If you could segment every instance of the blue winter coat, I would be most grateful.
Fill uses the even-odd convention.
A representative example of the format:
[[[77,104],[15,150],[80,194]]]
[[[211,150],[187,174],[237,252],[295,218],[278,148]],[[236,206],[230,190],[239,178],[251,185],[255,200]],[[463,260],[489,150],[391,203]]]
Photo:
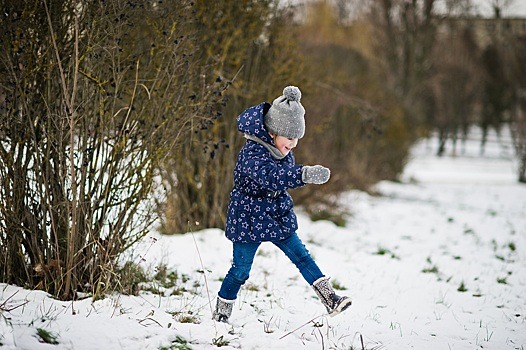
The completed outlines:
[[[234,172],[234,187],[231,191],[225,230],[227,238],[234,242],[251,242],[274,241],[286,239],[298,229],[297,218],[293,210],[293,201],[287,190],[305,185],[302,179],[302,165],[295,165],[295,160],[292,152],[281,159],[273,155],[268,147],[254,140],[248,139],[239,154]],[[258,105],[249,108],[237,117],[238,130],[247,135],[255,136],[268,145],[275,146],[271,137],[264,127],[264,116],[271,104],[264,102]]]

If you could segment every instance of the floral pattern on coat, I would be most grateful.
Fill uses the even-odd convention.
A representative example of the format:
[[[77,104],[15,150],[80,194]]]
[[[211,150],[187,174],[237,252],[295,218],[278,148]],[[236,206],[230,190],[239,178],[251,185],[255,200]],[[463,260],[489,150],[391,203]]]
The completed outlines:
[[[302,180],[302,165],[295,165],[295,161],[292,151],[282,159],[275,158],[265,146],[252,140],[247,140],[238,156],[234,172],[234,187],[230,194],[230,201],[228,209],[225,232],[227,238],[234,242],[255,242],[284,240],[298,229],[297,218],[293,210],[293,201],[287,189],[300,187],[306,184]],[[238,130],[246,134],[254,136],[274,147],[274,142],[264,126],[264,116],[271,104],[264,102],[258,105],[249,108],[237,117]]]

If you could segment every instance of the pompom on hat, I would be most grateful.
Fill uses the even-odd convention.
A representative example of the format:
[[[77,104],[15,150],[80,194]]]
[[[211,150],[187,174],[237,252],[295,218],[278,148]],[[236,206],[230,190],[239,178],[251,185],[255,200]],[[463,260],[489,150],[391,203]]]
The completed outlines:
[[[299,139],[303,137],[305,132],[305,118],[304,120],[305,110],[300,102],[301,98],[301,92],[299,88],[295,86],[286,86],[283,91],[283,95],[275,99],[264,118],[264,122],[267,130],[271,133],[285,137]]]

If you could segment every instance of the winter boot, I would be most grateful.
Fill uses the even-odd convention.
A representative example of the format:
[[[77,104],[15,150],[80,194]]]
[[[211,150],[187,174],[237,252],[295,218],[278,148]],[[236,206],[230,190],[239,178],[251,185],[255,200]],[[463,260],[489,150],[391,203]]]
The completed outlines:
[[[235,300],[230,300],[224,299],[218,296],[217,298],[216,309],[213,313],[212,318],[214,320],[219,322],[228,323],[228,320],[231,315],[233,307]]]
[[[343,311],[349,307],[352,303],[351,299],[345,296],[338,296],[334,291],[329,281],[329,277],[322,277],[315,281],[312,286],[317,295],[323,304],[326,308],[330,316],[333,316]]]

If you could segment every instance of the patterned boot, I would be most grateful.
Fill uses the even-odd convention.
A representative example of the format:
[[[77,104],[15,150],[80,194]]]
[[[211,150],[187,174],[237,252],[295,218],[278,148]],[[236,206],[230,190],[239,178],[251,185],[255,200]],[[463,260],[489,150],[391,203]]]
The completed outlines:
[[[219,322],[228,323],[228,320],[231,315],[233,307],[235,300],[230,300],[224,299],[218,296],[217,298],[216,309],[213,313],[212,318],[214,320]]]
[[[338,296],[334,291],[329,281],[329,277],[322,277],[315,281],[312,286],[317,295],[323,304],[326,308],[330,316],[333,316],[343,311],[349,307],[352,303],[351,299],[345,296]]]

